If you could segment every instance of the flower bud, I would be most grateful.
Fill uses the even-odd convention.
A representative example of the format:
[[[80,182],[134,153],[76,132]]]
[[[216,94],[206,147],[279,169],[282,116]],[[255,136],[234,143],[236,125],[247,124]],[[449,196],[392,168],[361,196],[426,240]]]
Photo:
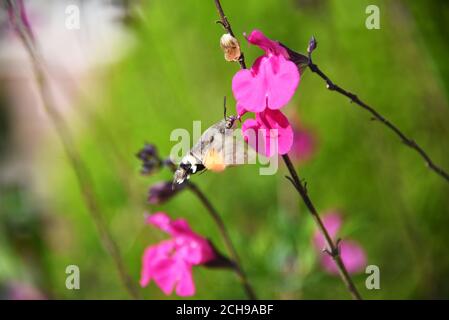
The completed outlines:
[[[307,50],[308,53],[312,53],[316,48],[317,46],[317,42],[314,36],[312,36],[309,42]]]
[[[184,186],[180,186],[174,189],[172,186],[172,182],[170,181],[163,181],[157,183],[150,187],[148,195],[148,202],[151,204],[161,204],[169,200],[174,196],[181,190],[182,190]]]
[[[151,174],[155,171],[160,168],[161,164],[161,161],[158,155],[157,150],[155,146],[151,144],[145,144],[145,145],[136,155],[136,157],[140,159],[142,162],[142,166],[141,173],[145,175],[147,175]]]
[[[238,61],[241,55],[240,46],[238,40],[230,34],[226,33],[221,37],[220,41],[220,45],[224,52],[224,57],[226,61]]]

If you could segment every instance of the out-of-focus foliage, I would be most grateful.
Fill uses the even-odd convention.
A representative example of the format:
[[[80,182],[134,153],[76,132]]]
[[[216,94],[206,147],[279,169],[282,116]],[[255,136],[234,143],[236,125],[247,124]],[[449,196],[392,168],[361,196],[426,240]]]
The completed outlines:
[[[143,224],[143,212],[165,211],[174,217],[185,217],[197,232],[212,239],[222,253],[226,251],[215,225],[194,195],[185,190],[168,203],[153,207],[146,203],[148,187],[154,182],[171,177],[167,170],[154,177],[141,177],[136,152],[147,141],[157,144],[161,154],[168,154],[175,142],[169,140],[171,131],[176,128],[192,129],[192,120],[201,120],[204,129],[222,117],[222,96],[228,96],[228,108],[234,112],[231,85],[232,76],[238,69],[238,64],[225,62],[218,43],[223,30],[215,22],[217,14],[212,0],[160,0],[146,1],[127,26],[136,37],[134,49],[123,60],[106,70],[95,103],[80,101],[76,119],[70,122],[83,158],[92,172],[101,207],[133,277],[138,283],[142,252],[147,245],[163,239],[164,235]],[[306,70],[295,97],[285,111],[298,113],[303,124],[314,129],[318,142],[317,152],[310,161],[297,167],[307,182],[310,195],[319,210],[338,209],[346,216],[342,234],[360,242],[366,250],[369,264],[379,265],[381,272],[381,290],[366,290],[364,274],[353,276],[362,296],[370,299],[395,298],[447,298],[449,294],[447,244],[449,240],[449,185],[426,168],[419,157],[400,143],[396,137],[344,98],[327,90],[322,80]],[[337,83],[356,92],[416,140],[445,168],[449,168],[449,104],[448,23],[447,2],[350,0],[342,1],[268,0],[228,1],[221,2],[250,64],[262,51],[246,44],[241,34],[256,28],[296,50],[304,52],[311,34],[319,40],[314,60]],[[0,208],[0,282],[11,280],[32,281],[51,298],[128,298],[110,258],[101,247],[98,235],[83,202],[72,170],[56,138],[51,137],[41,148],[37,181],[15,188],[1,189]],[[325,274],[320,267],[311,240],[315,225],[285,176],[286,170],[281,162],[276,176],[259,176],[257,166],[234,167],[220,174],[208,173],[193,177],[222,214],[251,282],[260,297],[278,299],[349,298],[340,279]],[[235,274],[225,271],[195,268],[196,298],[245,298]],[[65,288],[65,267],[71,264],[79,265],[81,272],[81,290],[70,291]],[[381,14],[381,30],[365,29],[365,8],[370,4],[378,4]],[[148,300],[165,297],[153,283],[141,291]],[[30,191],[31,184],[39,187],[38,195]]]

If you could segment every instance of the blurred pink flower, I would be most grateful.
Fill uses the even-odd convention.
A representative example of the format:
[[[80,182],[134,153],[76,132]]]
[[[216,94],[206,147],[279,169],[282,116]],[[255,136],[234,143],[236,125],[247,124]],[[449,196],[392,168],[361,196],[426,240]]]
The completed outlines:
[[[332,212],[325,214],[322,218],[323,223],[331,238],[335,239],[337,234],[341,227],[342,223],[342,218],[340,214],[336,212]],[[324,248],[325,248],[325,240],[319,230],[316,230],[314,234],[313,239],[315,246],[320,250]]]
[[[363,249],[357,242],[350,240],[342,240],[339,245],[340,250],[340,254],[346,268],[349,273],[358,273],[363,271],[367,263],[366,259],[366,255]],[[329,273],[337,275],[339,271],[334,261],[329,255],[325,254],[322,258],[321,263],[324,269]]]
[[[29,34],[34,41],[34,35],[32,31],[31,27],[27,14],[23,0],[19,0],[15,3],[6,3],[8,10],[9,21],[11,26],[11,27],[15,28],[16,23],[16,19],[19,19],[23,26],[28,29]]]
[[[251,69],[244,69],[237,72],[232,81],[232,87],[233,93],[239,107],[251,112],[261,112],[268,108],[274,110],[280,109],[288,103],[292,97],[300,81],[300,75],[296,65],[289,60],[288,51],[277,42],[269,39],[259,30],[254,30],[247,38],[248,42],[258,46],[265,51],[264,55],[256,59]]]
[[[11,300],[43,300],[47,299],[45,295],[37,288],[30,284],[21,282],[16,282],[14,281],[7,284],[7,290],[6,299]]]
[[[261,154],[265,156],[270,157],[277,153],[281,155],[288,153],[292,147],[293,141],[293,131],[287,118],[278,110],[273,110],[267,109],[264,111],[256,114],[256,119],[247,119],[242,125],[242,129],[243,135],[248,144]]]
[[[311,158],[314,153],[316,144],[315,139],[311,132],[301,127],[293,125],[293,129],[294,137],[293,143],[290,154],[293,160],[299,162],[307,161]]]
[[[182,219],[171,220],[168,215],[162,212],[159,212],[147,217],[146,222],[169,234],[171,239],[162,241],[158,244],[147,247],[144,252],[142,259],[143,264],[141,274],[140,284],[143,288],[153,279],[165,294],[169,296],[175,288],[177,296],[190,296],[195,294],[195,287],[192,275],[192,267],[209,262],[216,257],[214,250],[207,240],[193,232],[190,228],[186,220]]]
[[[345,266],[349,273],[359,273],[365,268],[367,261],[366,254],[362,247],[356,241],[350,240],[342,240],[339,244],[341,258],[344,262]],[[323,223],[331,238],[335,241],[342,224],[342,218],[340,214],[336,212],[332,212],[322,217]],[[321,256],[321,264],[325,271],[334,275],[338,274],[338,269],[333,260],[327,253]],[[320,251],[326,248],[325,239],[317,229],[313,236],[313,241],[316,248]]]

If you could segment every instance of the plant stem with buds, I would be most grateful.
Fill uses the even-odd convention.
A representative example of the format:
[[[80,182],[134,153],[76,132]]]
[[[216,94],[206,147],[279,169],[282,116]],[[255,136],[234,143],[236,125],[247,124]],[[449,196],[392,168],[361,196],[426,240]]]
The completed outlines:
[[[342,280],[345,284],[353,299],[360,300],[362,299],[351,278],[341,258],[338,245],[335,245],[323,223],[316,209],[307,193],[305,186],[302,184],[288,155],[284,155],[283,159],[292,177],[287,177],[292,183],[306,205],[324,238],[327,246],[325,252],[331,256],[335,262]],[[233,31],[225,15],[219,0],[214,0],[221,20],[220,25],[221,23],[230,34]],[[242,54],[240,63],[241,69],[245,68],[244,56]]]
[[[323,251],[331,256],[337,267],[341,278],[345,284],[353,299],[360,300],[362,299],[349,274],[341,258],[338,242],[334,243],[319,215],[307,192],[306,185],[302,183],[288,155],[282,155],[283,159],[290,173],[291,177],[287,176],[287,178],[293,185],[298,192],[313,218],[321,233],[324,237],[327,247]]]
[[[206,196],[197,185],[190,181],[186,181],[187,186],[197,197],[203,205],[205,207],[217,226],[232,260],[234,270],[243,286],[246,294],[248,298],[256,301],[257,297],[242,267],[241,261],[233,244],[230,237],[229,233],[223,220],[218,212]],[[173,172],[176,170],[176,165],[170,161],[161,161],[161,163],[165,163]]]
[[[57,110],[50,92],[43,61],[40,56],[28,25],[24,25],[17,7],[15,1],[9,0],[7,3],[9,9],[15,16],[14,21],[15,29],[30,57],[39,92],[45,111],[52,123],[62,143],[64,150],[73,169],[86,206],[95,224],[104,247],[111,257],[119,274],[120,279],[130,295],[135,299],[139,299],[140,295],[137,287],[127,271],[118,247],[106,225],[95,195],[92,178],[88,169],[77,150],[69,129],[65,121]]]
[[[326,82],[326,86],[330,91],[334,91],[350,99],[350,101],[371,114],[375,120],[377,120],[389,129],[394,132],[405,145],[418,153],[425,162],[428,168],[444,179],[449,183],[449,173],[434,163],[434,162],[421,146],[412,139],[406,136],[397,126],[380,114],[380,113],[363,101],[355,94],[342,88],[331,80],[312,60],[312,53],[317,45],[315,38],[313,36],[309,44],[308,53],[308,66],[311,71],[316,74]]]
[[[234,269],[240,280],[249,299],[256,300],[257,298],[253,289],[249,282],[247,277],[241,265],[241,262],[238,255],[236,250],[232,242],[224,222],[219,214],[205,195],[194,183],[188,181],[188,187],[198,198],[206,208],[217,226],[219,230],[224,241],[228,251],[234,264]]]

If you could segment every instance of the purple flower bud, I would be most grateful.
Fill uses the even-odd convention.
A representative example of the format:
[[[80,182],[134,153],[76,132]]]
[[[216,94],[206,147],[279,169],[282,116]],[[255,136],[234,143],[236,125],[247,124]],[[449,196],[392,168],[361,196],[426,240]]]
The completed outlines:
[[[136,157],[140,159],[142,162],[142,166],[141,173],[145,175],[148,175],[152,173],[156,170],[159,169],[162,163],[161,160],[158,155],[157,149],[154,145],[150,144],[147,143],[136,155]]]
[[[317,46],[317,42],[314,36],[312,36],[309,42],[308,46],[307,51],[309,54],[313,52],[316,48]]]
[[[137,153],[137,157],[144,161],[149,159],[149,158],[157,156],[157,148],[152,144],[150,144],[146,143],[142,149]]]
[[[180,185],[180,186],[174,189],[173,189],[171,181],[163,181],[157,183],[150,187],[148,195],[148,202],[151,204],[160,204],[165,202],[169,200],[185,187],[183,186],[185,185]]]

